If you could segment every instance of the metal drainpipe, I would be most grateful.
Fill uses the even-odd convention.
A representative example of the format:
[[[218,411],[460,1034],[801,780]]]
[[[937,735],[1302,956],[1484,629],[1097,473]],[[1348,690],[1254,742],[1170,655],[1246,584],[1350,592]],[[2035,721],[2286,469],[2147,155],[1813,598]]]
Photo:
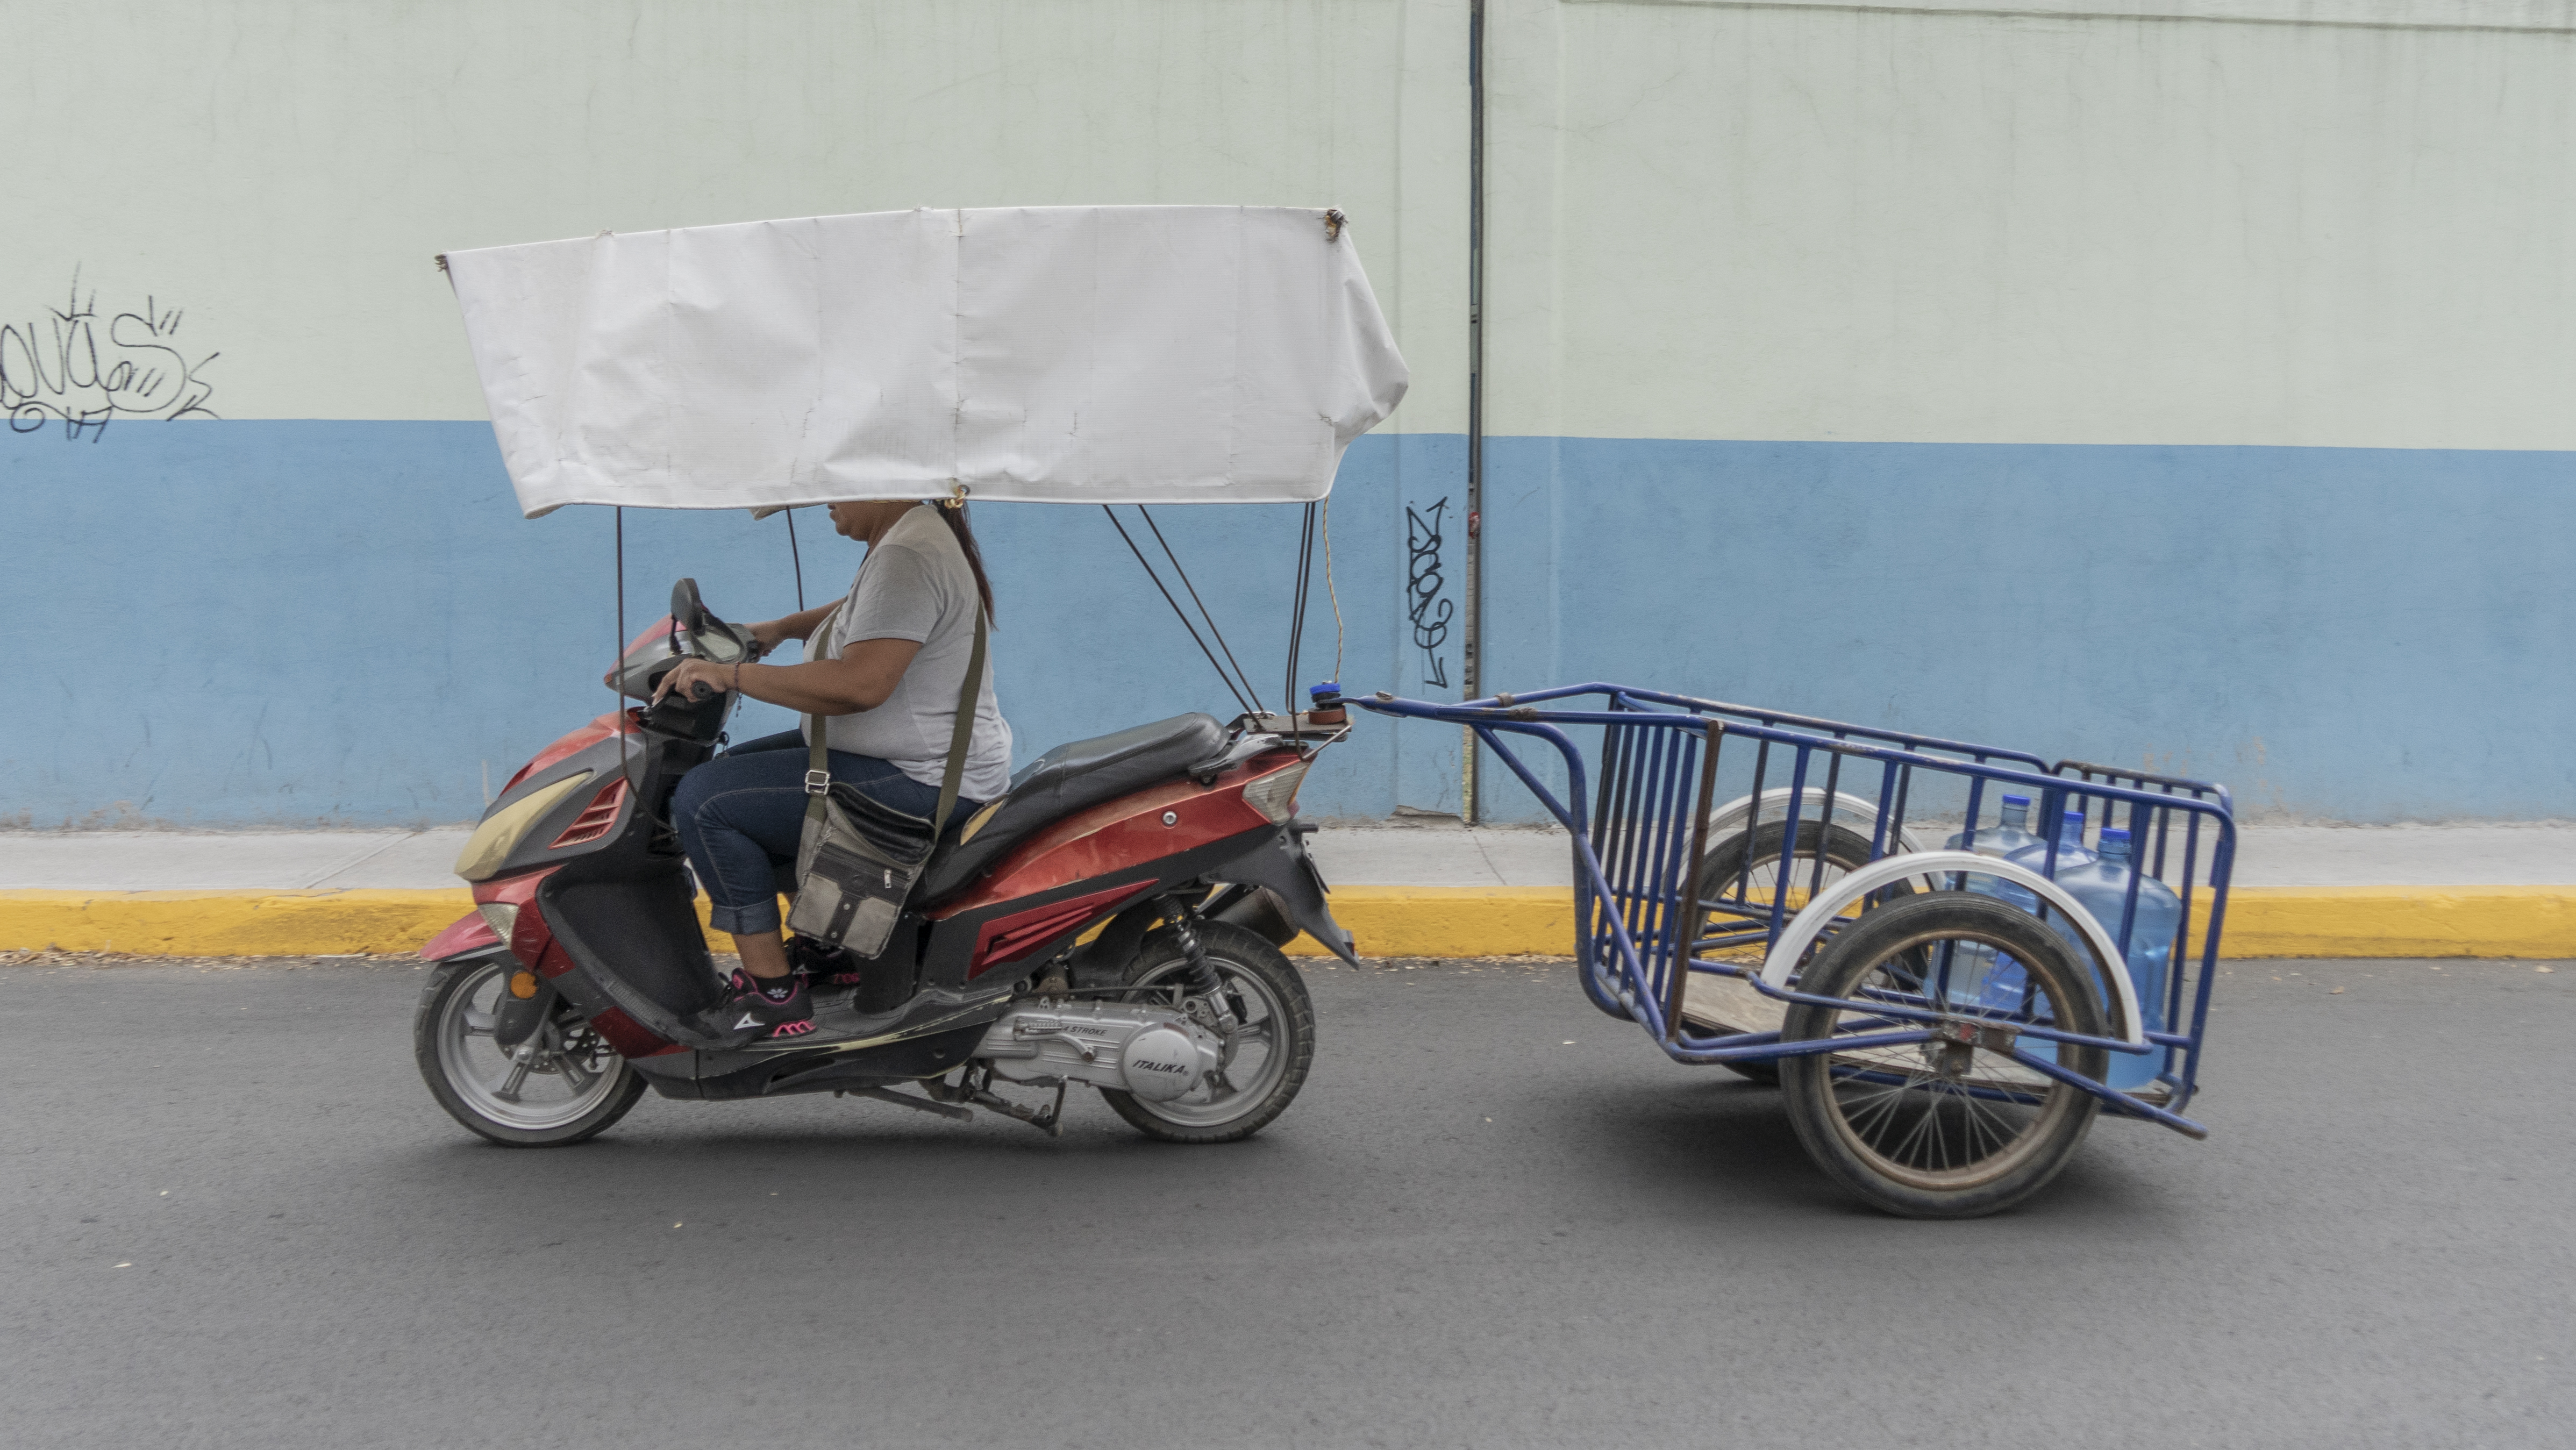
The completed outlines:
[[[1464,699],[1481,699],[1481,534],[1483,414],[1482,239],[1484,216],[1484,67],[1486,0],[1471,0],[1469,45],[1471,125],[1469,167],[1470,201],[1468,277],[1469,329],[1466,488],[1467,524],[1463,575],[1462,684]],[[1479,745],[1472,727],[1463,727],[1462,818],[1469,826],[1479,823]]]

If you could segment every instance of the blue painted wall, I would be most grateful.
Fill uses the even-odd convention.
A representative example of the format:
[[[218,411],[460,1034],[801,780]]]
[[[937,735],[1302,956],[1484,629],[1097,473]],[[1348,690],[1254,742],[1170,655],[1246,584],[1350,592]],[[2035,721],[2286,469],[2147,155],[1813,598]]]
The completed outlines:
[[[1501,689],[1606,677],[2227,780],[2245,806],[2352,820],[2576,817],[2576,774],[2554,737],[2576,694],[2548,661],[2576,618],[2563,555],[2576,529],[2576,454],[2315,449],[1789,444],[1511,438],[1488,440],[1489,684]],[[589,508],[521,521],[484,423],[228,422],[122,424],[73,442],[56,430],[0,438],[16,727],[0,736],[0,823],[440,824],[480,813],[485,763],[496,785],[548,739],[607,705],[595,676],[615,644],[609,513]],[[1059,741],[1228,700],[1106,521],[1093,510],[985,505],[976,512],[999,592],[998,668],[1023,760]],[[1436,696],[1403,609],[1407,506],[1460,495],[1462,440],[1435,435],[1363,438],[1346,459],[1332,515],[1350,686]],[[1275,696],[1282,667],[1297,510],[1174,508],[1157,515],[1262,690]],[[671,578],[689,572],[728,616],[765,617],[796,603],[781,521],[639,512],[627,515],[629,632],[656,615]],[[1370,720],[1320,766],[1304,794],[1310,815],[1382,816],[1399,805],[1454,806],[1456,745],[1449,731]],[[808,600],[845,586],[856,546],[804,528]],[[1307,680],[1329,672],[1334,629],[1319,578],[1307,630]],[[1507,780],[1487,787],[1492,815],[1529,819],[1529,797]],[[784,714],[760,706],[737,733],[784,728]]]
[[[2576,693],[2555,654],[2576,624],[2569,540],[2576,537],[2576,454],[2283,448],[1759,443],[1519,438],[1487,442],[1493,688],[1609,678],[1855,721],[2221,780],[2234,788],[2240,809],[2353,821],[2576,817],[2576,763],[2563,738]],[[1526,812],[1526,794],[1513,784],[1495,791],[1497,812]]]
[[[533,522],[520,518],[487,423],[228,421],[116,425],[71,441],[57,428],[0,438],[0,490],[10,521],[3,600],[14,624],[21,727],[0,737],[0,824],[444,824],[480,815],[486,767],[495,787],[547,741],[610,705],[596,679],[618,643],[610,511],[570,508]],[[1231,716],[1233,704],[1099,510],[985,504],[975,514],[997,591],[999,682],[1024,761],[1053,744],[1196,708]],[[1332,519],[1351,679],[1387,679],[1397,642],[1403,480],[1463,468],[1460,439],[1365,437],[1345,460]],[[1155,516],[1273,707],[1283,679],[1299,509],[1294,507],[1168,508]],[[691,574],[727,618],[765,618],[796,607],[786,524],[742,513],[627,513],[627,632],[661,614],[671,580]],[[1399,751],[1382,728],[1326,755],[1304,795],[1316,815],[1385,815],[1397,803]],[[844,590],[862,552],[808,515],[799,529],[809,603]],[[1302,673],[1311,681],[1330,672],[1335,629],[1319,568]],[[755,705],[735,725],[736,738],[791,726],[786,712]]]

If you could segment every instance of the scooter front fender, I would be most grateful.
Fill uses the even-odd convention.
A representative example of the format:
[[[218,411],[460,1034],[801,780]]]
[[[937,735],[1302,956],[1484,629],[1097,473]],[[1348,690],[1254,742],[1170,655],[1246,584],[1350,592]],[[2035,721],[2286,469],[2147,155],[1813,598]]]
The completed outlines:
[[[1328,889],[1304,848],[1302,834],[1293,818],[1261,845],[1208,873],[1214,881],[1268,889],[1280,899],[1293,923],[1349,965],[1360,967],[1351,935],[1334,920],[1327,903]]]
[[[425,959],[435,962],[504,945],[477,908],[468,912],[437,935],[420,953]]]

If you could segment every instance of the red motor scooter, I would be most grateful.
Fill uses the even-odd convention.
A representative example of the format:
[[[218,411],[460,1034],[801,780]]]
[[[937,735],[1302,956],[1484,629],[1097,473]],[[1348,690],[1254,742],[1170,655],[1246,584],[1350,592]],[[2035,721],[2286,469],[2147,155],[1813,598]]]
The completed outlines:
[[[858,1094],[963,1119],[978,1105],[1056,1132],[1068,1084],[1093,1084],[1125,1120],[1153,1138],[1202,1144],[1248,1138],[1283,1112],[1301,1089],[1313,1053],[1314,1013],[1301,977],[1278,949],[1302,930],[1357,965],[1305,849],[1294,796],[1317,751],[1347,733],[1337,692],[1325,685],[1307,714],[1218,720],[1194,713],[1055,748],[1017,774],[1007,794],[943,836],[884,952],[855,965],[859,985],[815,991],[816,1034],[737,1047],[696,1025],[722,989],[667,807],[680,777],[715,753],[733,697],[671,698],[606,714],[556,741],[517,773],[485,815],[457,863],[477,906],[423,950],[437,965],[415,1015],[415,1056],[433,1095],[467,1129],[500,1144],[538,1147],[579,1142],[617,1122],[649,1087],[679,1099],[743,1099],[818,1092]],[[728,663],[757,656],[749,634],[716,618],[687,579],[673,590],[671,614],[631,643],[617,673],[624,693],[646,699],[682,657]],[[998,1087],[1053,1089],[1051,1103],[1014,1102]]]

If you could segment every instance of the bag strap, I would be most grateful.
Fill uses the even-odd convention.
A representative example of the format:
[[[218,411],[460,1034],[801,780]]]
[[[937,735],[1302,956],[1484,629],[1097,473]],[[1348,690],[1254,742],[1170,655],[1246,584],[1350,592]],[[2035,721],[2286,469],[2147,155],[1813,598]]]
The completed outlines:
[[[963,769],[979,704],[987,650],[987,618],[979,602],[970,657],[961,686],[937,807],[932,817],[934,839],[945,830],[948,818],[960,795]],[[804,783],[808,798],[806,815],[809,820],[820,820],[831,783],[823,715],[808,715],[809,767]]]
[[[805,818],[810,823],[820,824],[825,819],[825,803],[831,783],[828,767],[828,745],[825,730],[825,716],[809,713],[806,717],[809,745],[809,768],[802,782],[808,797]],[[828,631],[836,625],[838,613],[848,603],[846,597],[818,622],[810,637],[828,638]]]
[[[978,707],[986,657],[987,621],[979,601],[977,608],[972,651],[961,689],[937,808],[933,817],[934,839],[946,830],[947,820],[959,797],[963,770]]]

